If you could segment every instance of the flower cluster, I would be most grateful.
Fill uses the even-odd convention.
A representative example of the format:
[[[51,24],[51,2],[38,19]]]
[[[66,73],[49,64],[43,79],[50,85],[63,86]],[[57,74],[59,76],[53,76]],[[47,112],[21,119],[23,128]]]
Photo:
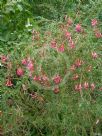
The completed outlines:
[[[79,42],[81,37],[83,42],[83,35],[86,28],[84,28],[82,24],[78,23],[79,24],[74,24],[73,20],[71,18],[67,18],[67,16],[65,16],[65,23],[62,23],[58,33],[53,36],[53,33],[49,31],[47,32],[40,38],[41,33],[34,30],[33,29],[32,34],[33,45],[30,49],[36,52],[36,48],[38,51],[37,55],[33,58],[33,53],[29,54],[27,58],[27,56],[22,58],[20,64],[17,64],[17,66],[15,70],[16,75],[18,79],[21,78],[26,75],[33,81],[31,82],[36,82],[43,86],[47,86],[49,87],[53,85],[53,92],[56,94],[60,92],[60,84],[62,83],[67,71],[71,72],[71,82],[73,82],[74,89],[77,91],[81,91],[83,89],[87,90],[89,89],[94,90],[96,85],[94,84],[96,83],[90,83],[81,75],[85,75],[89,72],[92,72],[92,66],[90,63],[86,68],[87,63],[88,63],[85,57],[83,60],[82,54],[80,52],[80,47],[78,50],[78,46],[82,43],[81,42],[77,43],[76,41],[79,40]],[[63,64],[63,66],[59,67],[60,70],[51,75],[46,69],[42,68],[44,66],[41,66],[42,61],[50,56],[46,55],[49,50],[50,53],[53,52],[52,56],[50,57],[55,58],[56,55],[53,57],[53,54],[59,54],[58,55],[58,56],[66,58],[67,55],[70,59],[69,60],[65,59],[65,64],[62,63],[64,62],[60,62],[61,59],[58,59],[60,63],[61,64]],[[92,31],[95,36],[97,39],[102,38],[102,34],[98,28],[99,21],[95,19],[92,19],[91,22]],[[8,67],[6,68],[11,69],[12,66],[9,57],[4,54],[0,56],[1,62],[4,66],[6,62]],[[99,57],[99,56],[96,50],[91,50],[90,48],[88,58],[92,61],[96,61]],[[11,87],[13,86],[13,78],[9,75],[6,80],[6,86]],[[76,55],[76,51],[79,54],[81,54],[81,55]],[[56,59],[56,64],[58,63],[57,58],[57,56]],[[86,32],[86,37],[87,39],[88,35]],[[45,48],[49,48],[47,52]],[[65,68],[65,65],[66,65],[70,66]],[[82,82],[85,81],[84,83],[80,83],[82,79]],[[86,47],[81,47],[82,49]],[[50,75],[52,76],[50,78],[49,74]],[[65,75],[63,74],[61,73],[65,73]],[[47,64],[50,65],[50,63]],[[51,71],[54,72],[54,70]],[[55,61],[54,59],[53,62]],[[67,64],[69,63],[70,65]],[[56,67],[55,70],[56,72]]]

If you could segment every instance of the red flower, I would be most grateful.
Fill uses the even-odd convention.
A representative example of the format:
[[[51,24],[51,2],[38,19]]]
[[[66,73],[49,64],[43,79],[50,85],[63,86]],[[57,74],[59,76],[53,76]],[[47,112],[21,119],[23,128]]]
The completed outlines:
[[[98,58],[98,56],[96,52],[92,52],[92,58],[94,59]]]
[[[51,48],[57,48],[57,44],[55,40],[51,41]]]
[[[35,81],[41,81],[41,77],[40,76],[36,76],[36,74],[33,79]]]
[[[102,38],[102,36],[101,32],[97,31],[95,33],[96,38]]]
[[[33,79],[35,81],[39,80],[38,79],[36,75],[35,75]]]
[[[58,75],[56,75],[53,79],[53,81],[56,83],[54,84],[59,84],[61,81],[61,77]]]
[[[65,36],[69,39],[71,39],[71,33],[69,32],[65,32]]]
[[[75,84],[75,90],[77,91],[81,91],[82,89],[82,85],[81,84],[77,84],[76,86]]]
[[[27,60],[25,59],[23,59],[22,62],[23,65],[27,65]]]
[[[52,91],[56,94],[58,94],[60,91],[58,87],[57,87]]]
[[[70,37],[69,44],[69,45],[71,49],[75,48],[75,45],[72,39]]]
[[[5,85],[9,87],[13,86],[13,84],[10,78],[8,78]]]
[[[1,59],[2,63],[5,63],[6,62],[8,58],[7,57],[3,55],[2,57],[1,55]]]
[[[77,32],[81,32],[81,28],[82,29],[80,24],[77,24],[75,29],[76,29]]]
[[[74,80],[77,80],[79,78],[78,74],[73,74],[75,75],[71,78]]]
[[[92,18],[91,23],[92,26],[96,26],[98,23],[99,22],[95,19],[93,19]]]
[[[48,81],[49,78],[45,75],[43,75],[42,78],[43,81]]]
[[[34,66],[32,62],[33,61],[29,61],[29,63],[27,65],[28,70],[33,71],[34,70]]]
[[[36,99],[38,95],[36,94],[38,93],[31,93],[30,95],[32,99]]]
[[[24,72],[22,68],[18,68],[16,72],[17,75],[19,76],[23,76],[24,74]]]
[[[94,83],[90,83],[92,84],[90,85],[92,90],[96,89],[95,88],[95,84]]]
[[[84,86],[83,84],[84,88],[84,89],[88,89],[89,85],[89,83],[88,82],[84,82]]]
[[[78,58],[75,62],[75,66],[78,67],[80,67],[83,63],[83,61],[79,59]]]
[[[64,52],[64,45],[62,44],[58,49],[59,52]]]
[[[72,25],[73,23],[72,19],[70,18],[68,18],[68,22],[67,20],[68,25]]]

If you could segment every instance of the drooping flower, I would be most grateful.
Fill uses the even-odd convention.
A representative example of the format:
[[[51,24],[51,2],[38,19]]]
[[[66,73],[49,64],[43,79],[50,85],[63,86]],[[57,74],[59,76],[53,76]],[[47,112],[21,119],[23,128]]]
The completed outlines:
[[[59,87],[55,87],[57,88],[54,88],[53,92],[56,94],[58,94],[60,92]]]
[[[41,77],[40,76],[36,76],[36,74],[33,79],[35,81],[41,81]]]
[[[75,62],[75,66],[78,68],[79,67],[83,64],[83,61],[79,59],[78,58]]]
[[[64,45],[63,44],[58,48],[58,52],[64,52]]]
[[[53,79],[53,80],[55,84],[59,84],[61,82],[61,78],[60,75],[56,75]]]
[[[19,76],[23,76],[24,74],[24,72],[22,68],[18,68],[16,72],[17,75]]]
[[[69,42],[69,46],[71,49],[75,48],[75,45],[72,39],[70,39]]]
[[[75,29],[76,29],[77,32],[81,32],[82,28],[80,24],[77,24]]]
[[[37,94],[36,92],[32,93],[30,95],[32,99],[36,99],[38,95]]]
[[[43,81],[48,81],[50,79],[45,75],[43,75],[42,78]]]
[[[35,75],[33,79],[35,81],[39,80],[38,79],[36,75]]]
[[[10,78],[9,77],[6,81],[6,84],[4,84],[8,87],[14,86],[13,85],[13,84]]]
[[[78,74],[73,74],[75,75],[71,78],[74,80],[76,80],[80,77],[79,76]]]
[[[65,31],[65,36],[69,41],[71,38],[71,33],[67,31],[66,33]]]
[[[7,56],[3,55],[2,54],[1,59],[2,63],[4,63],[8,60]]]
[[[95,19],[93,19],[92,18],[91,23],[92,26],[96,26],[98,23],[99,22]]]
[[[83,87],[84,85],[84,89],[88,89],[89,87],[89,83],[88,82],[84,82]]]
[[[32,79],[32,77],[33,71],[29,71],[28,73],[28,77]]]
[[[53,49],[57,48],[57,44],[55,40],[52,40],[51,43],[51,48],[55,48]]]
[[[93,83],[92,82],[90,86],[92,91],[93,90],[95,89],[95,84]]]
[[[95,37],[98,38],[102,38],[102,33],[98,31],[95,32]]]
[[[23,65],[27,65],[27,61],[28,60],[24,59],[21,61]]]
[[[29,71],[33,71],[34,70],[34,66],[32,61],[29,61],[27,65],[27,67]]]
[[[77,84],[76,86],[75,84],[75,90],[77,91],[81,91],[82,89],[82,85],[81,84]]]
[[[91,54],[93,59],[94,59],[98,58],[98,54],[96,52],[92,52],[92,54]]]
[[[68,25],[72,25],[73,23],[72,19],[69,17],[67,23]]]

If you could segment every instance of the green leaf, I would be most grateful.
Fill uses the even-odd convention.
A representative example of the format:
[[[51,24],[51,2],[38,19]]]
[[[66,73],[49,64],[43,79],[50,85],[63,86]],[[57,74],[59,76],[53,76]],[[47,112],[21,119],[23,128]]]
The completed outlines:
[[[19,11],[23,11],[23,9],[21,5],[19,4],[18,3],[17,7]]]

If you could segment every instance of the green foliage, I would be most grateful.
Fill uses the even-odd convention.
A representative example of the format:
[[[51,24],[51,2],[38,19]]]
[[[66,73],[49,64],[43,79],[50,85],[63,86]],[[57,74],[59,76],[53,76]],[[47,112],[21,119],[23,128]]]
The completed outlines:
[[[0,27],[1,25],[0,34],[0,59],[2,55],[8,56],[9,60],[7,63],[2,63],[2,60],[0,60],[0,126],[0,135],[9,136],[77,136],[87,136],[102,135],[102,93],[102,71],[101,67],[102,55],[101,46],[102,42],[100,38],[95,38],[94,31],[91,26],[91,19],[95,18],[99,21],[98,28],[101,33],[102,29],[102,0],[34,0],[0,0]],[[77,58],[81,58],[85,62],[81,68],[74,71],[80,75],[80,79],[73,81],[72,82],[72,78],[75,73],[71,73],[65,80],[64,84],[60,85],[59,86],[60,91],[57,95],[53,92],[52,88],[48,89],[43,88],[43,86],[40,87],[32,82],[31,78],[29,78],[27,69],[21,64],[21,59],[30,57],[40,65],[42,64],[43,68],[50,77],[59,71],[63,78],[65,67],[69,68]],[[73,26],[68,28],[71,33],[73,38],[77,44],[76,45],[76,49],[74,50],[67,49],[68,44],[63,35],[63,31],[60,27],[66,26],[67,22],[68,21],[64,22],[64,15],[70,16],[73,20]],[[48,45],[48,47],[53,39],[56,39],[58,43],[58,48],[64,42],[65,47],[65,52],[59,55],[57,51],[53,51],[53,49],[44,50],[47,55],[42,63],[43,56],[40,56],[39,49],[43,46]],[[87,79],[90,83],[94,82],[96,87],[94,91],[90,89],[79,92],[75,91],[74,85],[80,82],[83,84]],[[84,29],[85,33],[81,34],[75,32],[75,25],[80,22]],[[19,77],[15,74],[18,67],[22,67],[25,71],[25,75],[23,77]],[[13,82],[13,87],[9,87],[5,86],[7,77],[12,78]],[[98,55],[98,58],[96,60],[92,60],[91,53],[95,51]],[[32,29],[34,29],[34,32],[39,32],[36,38],[32,40]],[[86,70],[89,65],[93,66],[92,67],[92,72],[88,73]],[[34,93],[38,94],[37,95],[37,99],[30,96]],[[35,73],[37,74],[38,71],[35,68]]]

